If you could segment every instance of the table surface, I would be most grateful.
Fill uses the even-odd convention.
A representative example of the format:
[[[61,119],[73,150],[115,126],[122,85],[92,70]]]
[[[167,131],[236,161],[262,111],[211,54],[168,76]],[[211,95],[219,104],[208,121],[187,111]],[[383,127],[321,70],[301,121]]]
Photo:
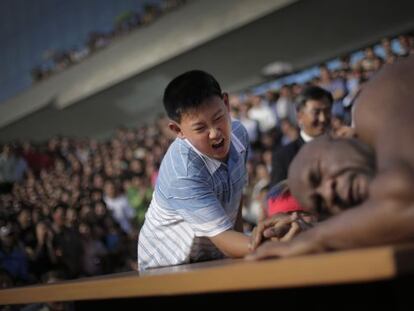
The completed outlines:
[[[134,271],[125,273],[78,279],[45,285],[38,285],[0,290],[0,304],[21,304],[50,301],[71,301],[136,297],[166,296],[253,290],[346,284],[387,280],[414,272],[414,244],[366,248],[295,257],[291,258],[256,261],[246,261],[242,259],[229,259],[161,268],[150,270],[140,275]]]

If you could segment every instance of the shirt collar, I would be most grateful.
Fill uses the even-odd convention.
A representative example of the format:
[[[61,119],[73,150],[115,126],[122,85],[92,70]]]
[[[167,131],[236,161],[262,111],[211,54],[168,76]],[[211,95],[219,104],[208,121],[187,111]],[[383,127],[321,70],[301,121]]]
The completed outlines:
[[[306,143],[313,140],[315,138],[307,134],[302,130],[300,132],[300,135],[305,142]]]
[[[191,148],[203,159],[210,174],[213,174],[222,164],[226,165],[226,163],[220,161],[212,158],[206,155],[201,152],[194,146],[191,143],[188,139],[184,139]],[[246,149],[245,147],[236,136],[232,133],[231,136],[231,143],[234,147],[237,152],[240,153],[244,152]],[[230,149],[229,153],[231,151],[231,147]]]

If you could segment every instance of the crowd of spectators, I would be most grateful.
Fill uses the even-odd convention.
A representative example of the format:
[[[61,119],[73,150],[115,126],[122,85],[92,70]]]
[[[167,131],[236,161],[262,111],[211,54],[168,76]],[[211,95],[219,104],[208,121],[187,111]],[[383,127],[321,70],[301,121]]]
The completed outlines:
[[[0,278],[2,286],[20,285],[41,282],[46,274],[57,270],[68,278],[76,278],[132,270],[136,270],[136,251],[138,232],[143,222],[156,180],[160,162],[174,136],[167,128],[167,119],[161,115],[153,124],[132,128],[118,128],[111,139],[102,142],[94,139],[74,139],[66,137],[53,137],[43,145],[26,142],[5,143],[1,148],[0,159]],[[317,85],[330,91],[334,97],[332,130],[343,124],[350,125],[353,99],[362,84],[374,74],[383,64],[396,62],[398,58],[414,53],[414,37],[410,35],[401,35],[391,40],[399,43],[398,52],[393,49],[390,38],[380,40],[380,48],[366,47],[362,58],[352,63],[349,57],[342,57],[340,66],[335,70],[331,70],[324,64],[320,65],[320,74],[303,84],[294,83],[260,94],[242,92],[229,96],[232,116],[241,120],[248,131],[252,150],[248,162],[249,184],[245,191],[243,214],[246,230],[267,216],[263,200],[270,178],[272,151],[294,140],[299,136],[295,115],[295,103],[303,88],[309,85]]]
[[[108,32],[102,32],[94,31],[90,33],[84,45],[70,49],[58,51],[52,50],[46,51],[44,54],[45,61],[32,69],[31,73],[32,81],[35,82],[43,80],[56,73],[60,72],[73,65],[79,63],[89,56],[111,44],[112,42],[136,29],[146,26],[152,23],[164,14],[185,4],[187,0],[162,0],[159,5],[151,4],[145,4],[141,13],[133,10],[126,11],[114,18],[114,26],[112,30]]]
[[[99,142],[93,139],[72,139],[65,137],[53,137],[44,145],[35,145],[28,142],[3,145],[0,157],[0,260],[1,274],[7,274],[13,281],[15,285],[39,282],[45,273],[52,270],[62,271],[68,279],[136,269],[136,250],[138,231],[143,222],[145,213],[151,198],[159,164],[172,138],[165,130],[165,118],[160,118],[157,124],[136,129],[118,128],[113,138],[105,142]]]

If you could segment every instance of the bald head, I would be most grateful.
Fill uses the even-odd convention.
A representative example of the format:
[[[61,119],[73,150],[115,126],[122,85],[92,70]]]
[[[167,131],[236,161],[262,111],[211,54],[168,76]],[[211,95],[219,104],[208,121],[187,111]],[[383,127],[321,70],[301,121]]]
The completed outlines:
[[[355,139],[334,139],[327,136],[323,136],[305,144],[291,163],[288,174],[288,183],[292,193],[305,209],[314,212],[334,214],[345,208],[356,205],[368,198],[369,194],[369,182],[373,178],[375,170],[375,161],[374,156],[370,149],[359,141]]]

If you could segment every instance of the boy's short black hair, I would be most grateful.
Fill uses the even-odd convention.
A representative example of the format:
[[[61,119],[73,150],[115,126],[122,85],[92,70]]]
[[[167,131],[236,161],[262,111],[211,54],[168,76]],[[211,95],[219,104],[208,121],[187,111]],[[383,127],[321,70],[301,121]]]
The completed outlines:
[[[305,107],[306,102],[310,100],[320,100],[324,98],[326,98],[331,106],[333,102],[333,98],[332,94],[328,91],[320,87],[316,86],[308,86],[310,87],[305,88],[299,96],[298,95],[296,106],[296,111],[299,111],[298,112]]]
[[[163,101],[164,107],[169,118],[177,122],[180,122],[182,113],[190,109],[199,107],[205,99],[207,99],[215,95],[222,98],[222,91],[220,85],[212,75],[206,72],[199,70],[192,70],[182,74],[173,79],[167,86],[164,92]]]

